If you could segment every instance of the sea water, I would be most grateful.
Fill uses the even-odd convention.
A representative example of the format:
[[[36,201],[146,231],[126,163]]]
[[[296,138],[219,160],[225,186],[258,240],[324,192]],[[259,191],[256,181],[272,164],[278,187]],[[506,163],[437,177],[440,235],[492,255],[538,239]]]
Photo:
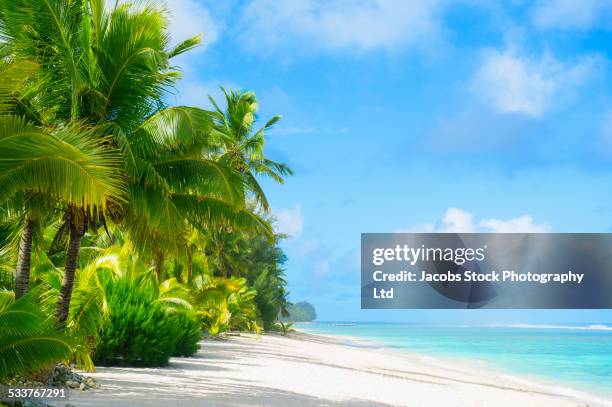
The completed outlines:
[[[330,323],[295,324],[297,328],[308,333],[360,338],[371,341],[372,346],[433,356],[463,359],[486,364],[489,368],[524,378],[541,379],[541,382],[594,394],[607,399],[612,399],[612,325],[570,325],[564,326],[542,325],[486,326],[442,326],[411,324],[363,323],[348,324]]]

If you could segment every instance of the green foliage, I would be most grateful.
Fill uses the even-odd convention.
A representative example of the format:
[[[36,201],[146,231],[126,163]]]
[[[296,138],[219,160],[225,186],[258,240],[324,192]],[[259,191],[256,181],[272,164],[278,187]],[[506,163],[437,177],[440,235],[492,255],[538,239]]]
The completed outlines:
[[[68,358],[72,351],[75,342],[63,332],[54,327],[53,322],[40,308],[36,299],[38,292],[34,291],[16,301],[12,292],[4,290],[0,290],[0,350],[0,383],[15,375],[23,375],[34,370],[42,368]]]
[[[14,57],[36,64],[38,68],[25,86],[25,101],[32,110],[39,111],[45,122],[70,121],[84,118],[91,123],[109,119],[126,129],[137,127],[148,116],[159,108],[168,89],[178,78],[178,71],[172,68],[169,59],[198,45],[195,37],[169,51],[168,18],[163,8],[152,2],[119,3],[117,7],[104,0],[46,0],[42,1],[14,0],[0,4],[1,33]]]
[[[14,290],[14,278],[13,273],[7,270],[4,270],[0,268],[0,289],[10,290]]]
[[[257,177],[268,176],[280,183],[292,172],[286,165],[269,160],[264,154],[265,134],[281,117],[277,115],[256,130],[258,102],[253,92],[224,91],[228,109],[208,111],[195,107],[166,107],[166,95],[180,75],[170,59],[199,45],[198,35],[172,48],[169,44],[167,12],[154,1],[120,2],[97,0],[13,0],[0,2],[0,252],[0,370],[0,378],[24,373],[64,358],[89,371],[95,364],[154,366],[166,364],[171,355],[187,356],[196,352],[202,329],[213,335],[229,330],[273,329],[278,316],[285,314],[287,305],[283,265],[285,259],[266,213],[269,205]],[[33,290],[16,302],[5,289]],[[51,320],[56,308],[60,329]]]
[[[119,172],[119,157],[113,149],[108,147],[108,140],[98,135],[96,129],[79,124],[75,124],[50,132],[27,123],[23,118],[8,116],[0,117],[0,141],[3,147],[0,151],[0,197],[6,199],[21,191],[42,192],[57,199],[84,205],[105,205],[108,200],[119,201],[123,191],[123,187]]]
[[[154,299],[149,292],[136,285],[132,285],[128,280],[120,280],[106,286],[106,294],[110,310],[109,319],[101,332],[100,343],[94,357],[95,363],[100,365],[145,366],[160,366],[166,364],[173,351],[174,339],[174,331],[164,328],[165,315],[160,305],[154,305]]]
[[[189,355],[196,351],[199,338],[199,327],[192,314],[177,312],[166,312],[163,305],[158,301],[155,291],[146,284],[127,278],[120,278],[116,280],[108,280],[105,285],[107,302],[109,309],[109,317],[101,333],[98,346],[93,358],[95,363],[99,365],[142,366],[163,366],[167,364],[170,356],[175,355]]]
[[[284,280],[280,281],[280,278],[270,271],[266,270],[257,276],[253,286],[257,293],[255,300],[257,306],[263,323],[264,329],[269,329],[282,314],[286,304],[286,300],[284,287],[285,283]]]
[[[209,334],[215,336],[230,330],[259,331],[256,319],[257,313],[254,299],[256,292],[247,286],[245,279],[227,278],[211,278],[207,276],[199,276],[192,282],[193,288],[192,300],[198,316],[201,320],[204,328]]]
[[[293,327],[292,329],[293,323],[291,322],[286,322],[281,320],[276,322],[270,327],[270,330],[279,332],[284,336],[285,336],[289,333],[294,331]]]
[[[171,315],[170,318],[177,326],[179,333],[172,356],[190,356],[196,353],[199,348],[198,342],[199,342],[202,336],[202,331],[200,322],[195,317],[192,313],[183,312],[179,312]]]
[[[87,371],[94,371],[95,367],[91,356],[96,348],[100,332],[107,319],[108,314],[105,290],[99,278],[98,270],[108,265],[108,255],[101,255],[80,269],[77,274],[69,310],[68,318],[65,324],[65,331],[77,341],[70,358],[75,362],[76,366]],[[41,298],[45,312],[49,315],[53,315],[61,284],[61,270],[52,268],[36,272],[35,276],[43,282]]]
[[[209,268],[214,275],[221,277],[245,277],[248,283],[256,292],[254,300],[257,308],[258,318],[265,329],[271,329],[279,316],[286,315],[287,296],[283,265],[287,258],[278,245],[278,241],[284,237],[276,234],[273,242],[265,236],[247,231],[229,231],[225,229],[211,230],[207,236],[205,252],[208,258]]]
[[[281,327],[281,331],[283,335],[287,335],[290,332],[294,331],[293,327],[292,329],[293,323],[291,322],[286,322],[279,321],[279,323]]]
[[[292,304],[290,304],[288,308],[288,314],[286,320],[296,322],[310,322],[315,320],[317,316],[315,309],[313,305],[305,301]]]

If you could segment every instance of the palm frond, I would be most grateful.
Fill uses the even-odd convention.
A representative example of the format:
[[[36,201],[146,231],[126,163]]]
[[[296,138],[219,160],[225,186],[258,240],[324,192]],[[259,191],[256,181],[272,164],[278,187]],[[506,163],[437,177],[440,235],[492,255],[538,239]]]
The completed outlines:
[[[123,181],[121,176],[119,155],[104,142],[104,138],[96,137],[95,132],[78,124],[59,129],[53,133],[48,133],[34,126],[28,124],[22,119],[12,116],[0,117],[0,141],[3,147],[0,152],[0,200],[4,200],[19,191],[41,192],[76,205],[105,207],[108,201],[121,202],[123,193]]]
[[[183,53],[193,49],[200,45],[202,38],[202,33],[187,39],[178,44],[172,49],[168,53],[168,58],[172,58]]]
[[[50,363],[58,362],[68,357],[74,346],[74,341],[63,332],[54,327],[52,321],[41,311],[36,302],[37,291],[32,291],[15,302],[11,292],[0,291],[0,325],[4,328],[0,332],[0,380],[6,379],[17,374],[22,374],[42,367]]]
[[[210,113],[199,108],[181,106],[164,109],[160,111],[147,119],[135,132],[133,145],[139,152],[141,157],[145,158],[149,157],[153,158],[160,154],[160,149],[169,149],[173,151],[188,152],[195,148],[201,148],[210,144],[211,138],[212,119]]]
[[[253,230],[262,233],[273,239],[272,227],[265,220],[244,207],[238,207],[218,198],[206,196],[197,196],[186,194],[173,194],[171,199],[173,203],[180,212],[194,223],[199,224],[221,224],[226,223],[240,229]]]
[[[201,192],[199,193],[218,194],[224,197],[227,201],[239,204],[244,202],[244,187],[240,176],[237,172],[226,166],[218,162],[211,160],[186,158],[184,159],[179,158],[160,162],[155,164],[155,168],[159,175],[176,191],[184,191],[191,190]]]
[[[6,60],[0,61],[0,114],[11,112],[14,110],[15,100],[24,83],[38,68],[38,64],[28,60],[16,60],[10,59]]]

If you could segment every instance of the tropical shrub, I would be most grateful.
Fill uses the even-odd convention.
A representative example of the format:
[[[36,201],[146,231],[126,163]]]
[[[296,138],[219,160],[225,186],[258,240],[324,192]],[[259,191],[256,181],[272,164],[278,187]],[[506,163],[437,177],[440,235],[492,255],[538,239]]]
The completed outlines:
[[[168,316],[177,326],[180,335],[177,339],[174,352],[173,352],[172,356],[190,356],[196,353],[199,348],[198,342],[200,341],[202,335],[200,322],[197,319],[192,313],[184,312],[177,312]]]
[[[144,366],[159,366],[166,365],[174,350],[175,340],[175,333],[174,326],[165,326],[166,316],[162,309],[161,305],[154,303],[155,299],[151,293],[126,279],[120,279],[111,284],[107,284],[106,289],[107,302],[109,307],[109,317],[100,335],[99,344],[93,359],[97,365]]]
[[[230,330],[249,331],[259,332],[261,329],[258,323],[258,314],[254,300],[256,293],[254,289],[249,288],[245,278],[218,278],[202,275],[193,280],[193,301],[196,312],[208,334],[215,336],[219,334]]]
[[[199,338],[199,326],[194,317],[185,311],[166,310],[164,304],[159,299],[155,290],[148,285],[126,277],[106,282],[106,299],[109,311],[108,318],[100,334],[99,341],[93,360],[97,365],[142,366],[164,366],[172,355],[190,355],[196,351]]]

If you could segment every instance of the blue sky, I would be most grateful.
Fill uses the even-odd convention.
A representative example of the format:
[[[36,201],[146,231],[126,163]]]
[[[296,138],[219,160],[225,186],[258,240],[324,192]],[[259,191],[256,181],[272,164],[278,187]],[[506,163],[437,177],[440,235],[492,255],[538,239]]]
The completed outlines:
[[[307,300],[315,304],[321,320],[513,322],[612,322],[612,311],[385,311],[359,310],[359,245],[361,232],[428,231],[505,231],[612,232],[612,79],[610,74],[612,33],[612,3],[604,0],[512,1],[504,2],[478,1],[306,0],[278,1],[272,0],[226,1],[174,0],[168,5],[173,17],[171,33],[178,40],[203,31],[204,46],[175,62],[185,71],[173,103],[208,107],[207,94],[220,98],[219,85],[256,91],[262,120],[281,113],[284,118],[268,136],[267,155],[290,164],[296,173],[282,186],[264,182],[281,230],[293,236],[282,245],[290,259],[286,265],[292,301]]]

